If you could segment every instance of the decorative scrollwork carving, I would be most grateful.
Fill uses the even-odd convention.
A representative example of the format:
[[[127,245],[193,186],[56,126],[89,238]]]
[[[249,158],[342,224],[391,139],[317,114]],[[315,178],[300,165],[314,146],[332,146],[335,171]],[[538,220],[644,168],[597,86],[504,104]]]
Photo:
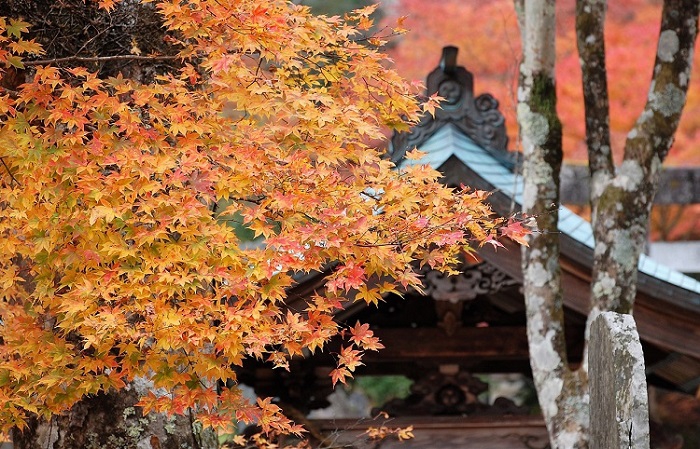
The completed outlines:
[[[491,94],[486,93],[478,96],[475,100],[475,105],[478,110],[483,113],[486,113],[490,111],[497,111],[499,103]]]
[[[456,106],[459,102],[462,96],[462,86],[458,82],[454,80],[448,79],[441,83],[438,89],[438,95],[444,98],[443,107],[447,107]]]
[[[510,168],[513,164],[512,156],[507,150],[507,136],[504,117],[498,108],[498,102],[491,94],[481,94],[475,98],[473,90],[473,75],[462,66],[450,65],[456,61],[457,48],[453,47],[444,47],[441,65],[430,73],[427,80],[427,94],[437,93],[444,98],[441,109],[435,111],[435,115],[426,114],[418,125],[414,126],[409,133],[398,133],[393,136],[390,152],[392,161],[399,162],[408,150],[418,147],[443,126],[451,123],[478,145],[494,154]]]
[[[463,269],[460,274],[449,276],[443,273],[432,270],[424,272],[424,293],[437,301],[448,301],[454,303],[474,300],[478,295],[482,295],[495,293],[506,287],[518,285],[516,281],[494,266],[486,262],[483,262]]]
[[[428,371],[412,385],[410,395],[404,399],[394,399],[383,405],[380,409],[394,416],[436,415],[509,414],[523,414],[528,412],[525,408],[516,406],[512,401],[499,397],[497,403],[490,405],[479,400],[479,396],[488,390],[488,384],[455,366],[448,366],[455,369]]]

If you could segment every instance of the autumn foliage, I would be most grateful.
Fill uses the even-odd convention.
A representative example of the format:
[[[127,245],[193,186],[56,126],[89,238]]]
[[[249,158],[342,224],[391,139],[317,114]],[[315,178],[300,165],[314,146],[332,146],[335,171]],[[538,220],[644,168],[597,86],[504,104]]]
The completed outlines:
[[[217,390],[219,380],[236,380],[235,367],[251,356],[284,368],[291,357],[319,351],[331,337],[343,332],[346,343],[340,354],[333,381],[344,381],[359,363],[362,352],[382,346],[365,325],[340,330],[332,315],[349,298],[375,303],[386,293],[420,285],[416,263],[444,270],[475,243],[493,242],[498,229],[480,192],[455,191],[442,186],[434,169],[418,166],[399,171],[367,142],[383,138],[382,127],[405,130],[421,113],[410,86],[386,66],[385,57],[374,49],[377,41],[358,40],[359,30],[368,28],[371,9],[352,13],[346,19],[315,17],[304,7],[281,1],[174,0],[156,2],[181,66],[146,83],[120,76],[103,77],[74,63],[58,66],[41,61],[42,47],[22,37],[30,25],[19,20],[0,19],[0,78],[15,69],[23,70],[26,83],[0,89],[0,431],[25,422],[28,412],[46,416],[61,412],[86,395],[123,387],[137,377],[151,379],[154,393],[142,400],[144,409],[179,413],[192,407],[203,424],[224,425],[233,417],[246,421],[256,419],[265,430],[297,431],[268,398],[249,405],[236,388]],[[307,299],[305,310],[285,309],[285,294],[298,276],[312,272],[327,273],[326,287]],[[243,227],[254,233],[256,242],[242,242],[235,231]],[[103,8],[115,8],[114,1],[101,1]]]
[[[516,93],[521,51],[519,30],[513,0],[447,0],[436,2],[417,0],[398,0],[388,12],[387,24],[397,16],[406,16],[405,26],[412,30],[395,41],[389,51],[398,72],[409,79],[423,79],[442,47],[448,44],[458,46],[467,69],[475,74],[477,92],[491,92],[500,102],[508,127],[511,149],[517,149]],[[619,163],[626,136],[643,109],[651,79],[660,25],[662,2],[655,0],[608,1],[606,25],[606,42],[608,81],[610,94],[611,132],[613,150]],[[563,145],[566,158],[572,162],[585,163],[587,159],[584,112],[579,55],[576,47],[575,20],[576,0],[557,1],[557,112],[563,124]],[[700,52],[696,51],[687,102],[674,145],[667,159],[668,165],[695,166],[700,164],[700,77],[696,76],[700,62]]]

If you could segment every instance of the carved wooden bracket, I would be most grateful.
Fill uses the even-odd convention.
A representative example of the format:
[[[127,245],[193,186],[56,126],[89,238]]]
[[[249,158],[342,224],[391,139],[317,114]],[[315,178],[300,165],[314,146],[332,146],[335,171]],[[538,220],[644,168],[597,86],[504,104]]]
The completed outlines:
[[[450,276],[434,270],[427,270],[422,273],[424,277],[423,283],[425,295],[430,297],[437,301],[447,301],[453,303],[473,300],[479,295],[493,294],[507,287],[518,285],[516,281],[490,263],[483,262],[478,264],[462,268],[461,274]]]
[[[480,401],[478,396],[488,390],[488,385],[456,365],[443,365],[437,370],[428,371],[411,386],[411,396],[404,399],[393,399],[380,408],[393,416],[442,415],[464,415],[521,414],[527,414],[526,408],[517,406],[510,400],[501,398],[492,405]]]
[[[486,295],[495,293],[507,287],[518,285],[516,281],[486,261],[478,264],[464,268],[460,274],[451,276],[432,270],[426,270],[423,274],[424,278],[423,282],[425,295],[435,300],[435,307],[438,318],[438,326],[444,329],[448,335],[453,335],[458,328],[462,326],[462,312],[465,302],[472,301],[480,295]]]

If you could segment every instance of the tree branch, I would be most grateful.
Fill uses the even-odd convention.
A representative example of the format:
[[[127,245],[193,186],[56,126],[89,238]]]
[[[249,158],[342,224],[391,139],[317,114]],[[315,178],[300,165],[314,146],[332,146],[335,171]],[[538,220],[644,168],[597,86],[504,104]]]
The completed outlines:
[[[25,61],[21,62],[26,66],[33,66],[57,64],[71,62],[79,62],[83,63],[98,62],[127,61],[147,61],[151,62],[158,61],[171,61],[181,58],[177,55],[138,55],[130,54],[128,55],[100,56],[93,57],[77,56],[72,56],[56,58]]]
[[[17,185],[21,185],[21,184],[16,178],[5,161],[4,158],[0,157],[0,161],[8,174],[10,177],[12,182],[16,183]]]
[[[592,276],[592,311],[588,321],[588,325],[599,311],[615,311],[619,313],[631,313],[636,296],[637,264],[641,253],[647,241],[650,211],[659,182],[659,171],[672,143],[686,100],[697,29],[699,2],[695,0],[665,0],[662,13],[661,26],[654,70],[645,108],[627,137],[623,162],[610,182],[601,190],[593,220],[593,230],[596,243]]]
[[[592,181],[590,187],[590,198],[592,210],[596,209],[602,186],[606,185],[614,174],[614,167],[610,143],[609,108],[604,35],[605,14],[607,5],[605,0],[577,0],[576,25],[577,43],[582,73],[583,94],[585,110],[586,130],[586,137],[589,160],[589,168]]]
[[[517,21],[525,26],[523,44],[523,59],[519,84],[517,113],[524,156],[523,173],[524,184],[522,212],[536,219],[538,230],[528,237],[529,246],[522,249],[523,284],[526,307],[528,340],[533,378],[538,392],[538,396],[553,447],[571,447],[572,437],[577,439],[577,447],[586,448],[588,417],[586,402],[586,377],[583,371],[573,371],[569,368],[564,333],[564,315],[558,227],[558,209],[551,210],[551,204],[559,204],[559,188],[562,157],[562,126],[557,114],[554,64],[555,60],[555,0],[516,0],[516,11],[525,15]]]
[[[625,148],[624,160],[637,160],[647,169],[652,169],[653,160],[657,156],[659,164],[664,160],[669,150],[679,123],[682,111],[686,102],[692,63],[694,54],[694,45],[697,37],[698,15],[700,4],[697,0],[665,0],[662,12],[661,25],[653,76],[645,107],[628,137]]]

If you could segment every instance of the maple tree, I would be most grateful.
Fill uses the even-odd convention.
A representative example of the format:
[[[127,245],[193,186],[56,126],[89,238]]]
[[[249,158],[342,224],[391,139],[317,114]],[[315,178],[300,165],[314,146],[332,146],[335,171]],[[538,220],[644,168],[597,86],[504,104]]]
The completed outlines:
[[[283,1],[156,1],[169,44],[178,51],[170,55],[142,54],[134,44],[126,55],[42,59],[42,46],[25,36],[31,25],[18,19],[0,18],[0,78],[21,73],[23,82],[0,86],[0,287],[0,431],[24,425],[29,414],[46,418],[64,411],[86,396],[123,389],[136,378],[148,378],[153,388],[140,402],[144,411],[180,413],[193,409],[203,426],[226,426],[231,420],[257,421],[265,431],[299,432],[268,397],[249,404],[237,388],[217,389],[219,380],[236,380],[235,367],[252,356],[285,368],[291,357],[320,350],[331,337],[342,332],[332,314],[353,297],[375,304],[386,293],[420,285],[415,263],[447,271],[473,244],[494,243],[502,223],[492,218],[482,192],[459,191],[440,185],[438,172],[422,165],[399,171],[367,142],[383,138],[383,126],[404,131],[422,112],[410,85],[386,67],[385,56],[376,50],[381,38],[357,39],[358,33],[371,26],[371,7],[348,14],[345,18],[312,16],[308,8]],[[365,325],[349,328],[332,380],[343,382],[360,362],[361,353],[382,347]],[[165,59],[176,62],[169,69],[142,80],[80,67],[112,58],[143,61]],[[314,271],[327,272],[326,285],[307,300],[306,310],[287,310],[283,302],[297,275]],[[232,224],[264,239],[243,245]],[[124,6],[114,0],[100,0],[100,7],[109,12]],[[521,240],[523,231],[511,226],[508,236]],[[434,98],[424,108],[434,108]]]

